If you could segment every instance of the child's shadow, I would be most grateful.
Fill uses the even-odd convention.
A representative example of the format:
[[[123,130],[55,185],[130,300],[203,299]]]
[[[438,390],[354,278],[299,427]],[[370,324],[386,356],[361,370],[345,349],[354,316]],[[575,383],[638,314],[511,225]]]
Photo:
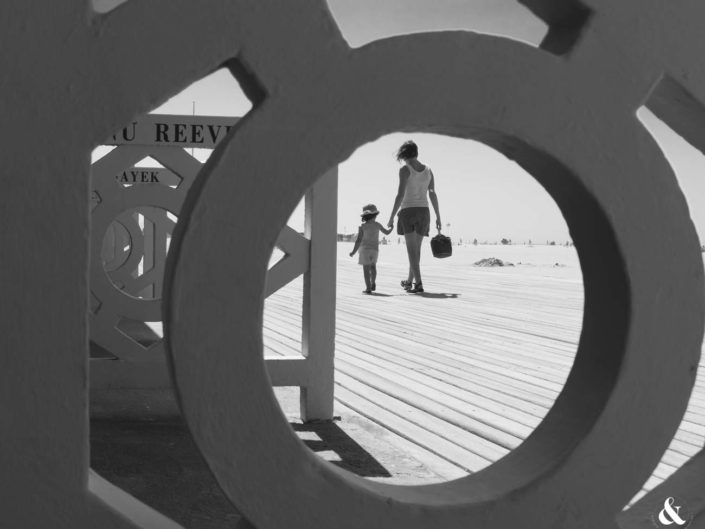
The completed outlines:
[[[368,295],[372,296],[383,297],[392,297],[390,294],[386,294],[377,292],[372,292]]]

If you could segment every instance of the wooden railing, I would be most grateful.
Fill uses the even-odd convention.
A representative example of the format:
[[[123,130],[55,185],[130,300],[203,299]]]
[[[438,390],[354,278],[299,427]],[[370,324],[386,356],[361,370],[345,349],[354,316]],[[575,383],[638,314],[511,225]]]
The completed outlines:
[[[164,388],[170,385],[163,341],[159,328],[162,318],[161,299],[168,245],[183,202],[203,165],[184,149],[201,147],[214,148],[236,122],[235,118],[149,115],[134,122],[105,142],[117,146],[92,165],[92,220],[90,336],[92,344],[91,388]],[[303,274],[302,327],[301,356],[264,359],[274,386],[298,386],[301,391],[301,415],[304,420],[333,418],[333,367],[335,320],[335,281],[337,202],[337,169],[327,172],[304,196],[304,233],[299,233],[287,225],[283,228],[275,246],[285,254],[268,273],[266,297]],[[166,167],[141,167],[134,165],[147,157],[154,158]],[[237,263],[233,263],[233,274],[237,273]]]

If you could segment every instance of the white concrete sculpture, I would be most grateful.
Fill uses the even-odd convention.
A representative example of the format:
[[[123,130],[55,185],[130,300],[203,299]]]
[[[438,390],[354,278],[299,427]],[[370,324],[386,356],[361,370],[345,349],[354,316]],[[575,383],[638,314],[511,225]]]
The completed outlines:
[[[253,99],[254,109],[213,155],[183,205],[167,269],[165,320],[175,382],[183,411],[202,452],[227,495],[259,529],[360,528],[598,528],[641,527],[650,496],[620,516],[623,507],[649,475],[679,424],[695,377],[705,321],[703,270],[698,241],[681,192],[662,153],[634,114],[645,103],[698,148],[705,144],[705,64],[701,59],[705,5],[699,0],[647,0],[523,1],[552,25],[543,49],[466,31],[398,37],[351,50],[341,37],[323,1],[226,0],[129,2],[104,17],[86,17],[87,3],[11,0],[2,7],[2,112],[6,125],[3,143],[12,153],[3,174],[30,174],[21,181],[6,178],[2,195],[1,372],[0,397],[3,429],[0,463],[6,485],[0,498],[3,518],[17,527],[173,527],[170,522],[88,472],[86,431],[87,195],[87,152],[116,128],[226,60]],[[275,401],[262,357],[261,328],[267,261],[290,211],[314,181],[364,143],[397,130],[429,131],[482,141],[513,158],[546,188],[563,212],[580,257],[585,289],[584,324],[575,363],[561,396],[536,431],[511,454],[477,474],[453,482],[421,487],[387,486],[357,478],[318,459],[293,435]],[[703,456],[695,456],[670,481],[702,513]],[[226,176],[236,163],[242,175],[236,181]],[[235,257],[243,267],[236,277],[229,272]],[[119,81],[134,77],[144,80],[134,87]],[[258,210],[258,219],[232,212]],[[32,311],[17,312],[32,301]]]

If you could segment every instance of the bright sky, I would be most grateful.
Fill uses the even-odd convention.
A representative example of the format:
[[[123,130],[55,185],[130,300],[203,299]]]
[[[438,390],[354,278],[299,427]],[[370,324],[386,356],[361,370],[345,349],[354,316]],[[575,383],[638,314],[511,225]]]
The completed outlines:
[[[494,242],[504,237],[517,242],[545,243],[548,239],[563,242],[569,239],[567,227],[554,202],[530,175],[495,151],[477,142],[427,134],[393,134],[359,148],[349,160],[341,161],[339,169],[339,209],[338,232],[353,232],[359,223],[359,213],[363,205],[372,202],[381,210],[380,220],[386,223],[397,188],[399,166],[393,157],[398,145],[407,139],[416,140],[420,149],[419,159],[434,170],[443,223],[454,238]],[[545,25],[514,0],[332,0],[328,4],[349,44],[355,47],[383,37],[422,31],[464,29],[505,36],[538,45],[546,31]],[[643,109],[638,115],[656,137],[674,168],[690,205],[691,213],[701,238],[705,240],[705,157]],[[154,111],[159,113],[192,114],[195,101],[196,114],[236,116],[245,114],[252,107],[232,77],[226,71],[219,71],[185,90]],[[300,213],[292,218],[292,227],[300,227]],[[104,5],[120,0],[93,0]]]

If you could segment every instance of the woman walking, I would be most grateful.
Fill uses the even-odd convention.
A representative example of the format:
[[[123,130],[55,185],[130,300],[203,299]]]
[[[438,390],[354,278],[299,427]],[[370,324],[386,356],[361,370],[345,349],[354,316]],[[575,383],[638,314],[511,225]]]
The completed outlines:
[[[396,156],[397,160],[404,163],[399,172],[399,186],[388,224],[389,228],[393,227],[394,215],[398,212],[397,233],[405,237],[409,266],[409,271],[407,279],[401,281],[402,287],[410,293],[424,292],[420,269],[420,261],[421,245],[424,237],[429,235],[430,222],[429,199],[436,215],[436,227],[439,231],[442,227],[433,173],[429,167],[418,161],[418,146],[412,141],[406,141],[399,148]]]

